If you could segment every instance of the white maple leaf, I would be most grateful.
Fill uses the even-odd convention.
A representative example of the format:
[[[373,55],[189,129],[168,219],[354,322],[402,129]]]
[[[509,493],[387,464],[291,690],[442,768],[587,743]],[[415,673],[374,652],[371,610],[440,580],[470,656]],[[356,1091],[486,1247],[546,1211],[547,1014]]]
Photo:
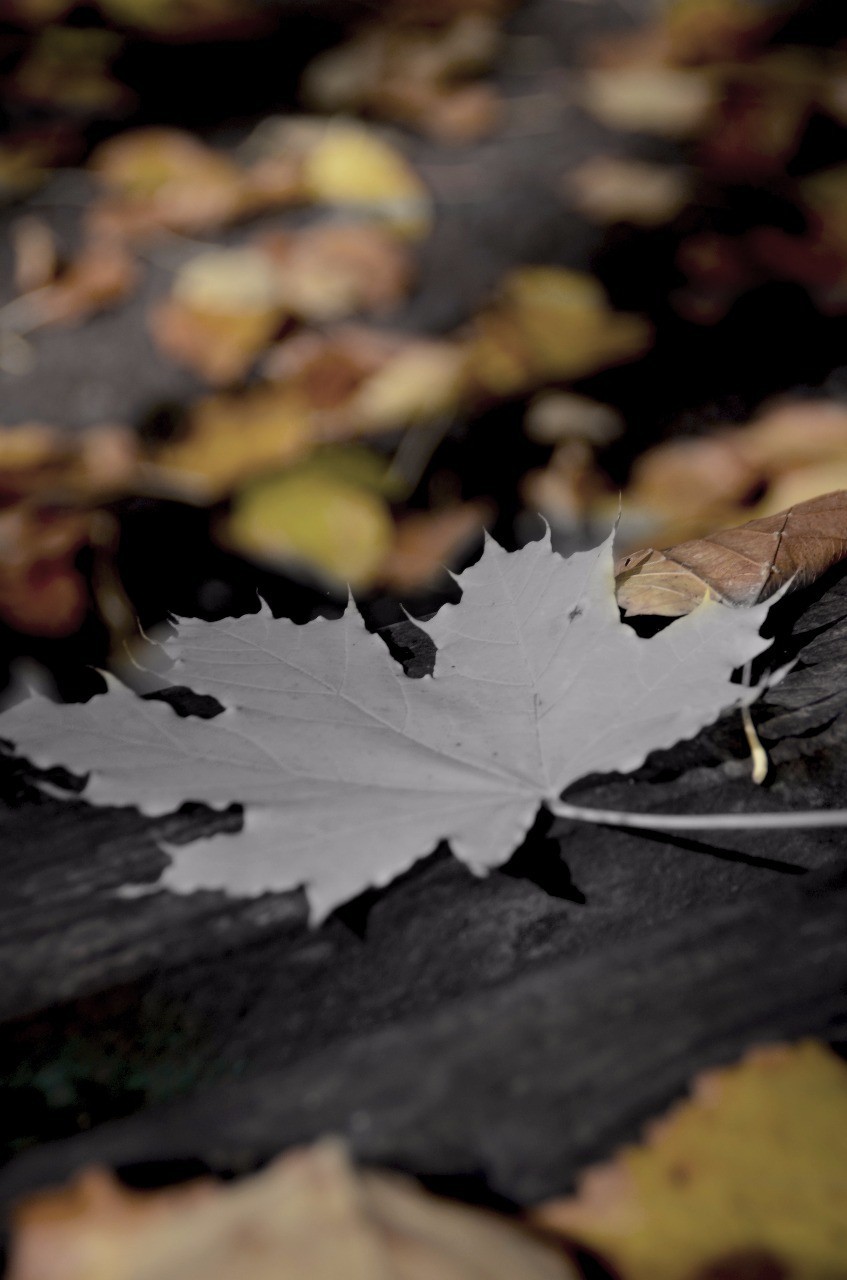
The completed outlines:
[[[369,886],[385,884],[446,839],[457,857],[478,872],[506,862],[531,826],[541,803],[554,804],[565,787],[588,773],[635,769],[650,752],[691,736],[726,708],[756,695],[731,682],[731,673],[769,646],[758,634],[768,605],[734,610],[710,601],[648,640],[621,623],[614,595],[611,537],[598,548],[563,559],[550,548],[549,536],[510,554],[489,538],[481,559],[459,577],[463,598],[421,625],[438,647],[434,676],[409,680],[351,603],[342,619],[299,625],[261,613],[214,623],[183,619],[163,647],[174,661],[172,681],[216,698],[226,709],[214,719],[180,718],[166,702],[144,700],[112,679],[107,692],[82,705],[58,705],[37,693],[0,714],[0,734],[38,765],[60,764],[90,775],[85,795],[96,804],[133,804],[149,815],[167,812],[190,800],[222,808],[238,801],[246,807],[243,830],[167,848],[172,860],[158,883],[177,892],[219,888],[237,896],[305,886],[315,920]]]

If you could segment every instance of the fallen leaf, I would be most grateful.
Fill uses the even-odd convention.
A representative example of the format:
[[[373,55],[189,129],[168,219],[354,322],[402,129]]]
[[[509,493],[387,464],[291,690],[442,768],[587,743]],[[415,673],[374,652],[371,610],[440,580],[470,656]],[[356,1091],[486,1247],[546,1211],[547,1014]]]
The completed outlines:
[[[240,3],[236,0],[98,0],[99,7],[107,17],[120,25],[151,32],[159,39],[184,39],[208,40],[217,38],[260,34],[262,28],[256,8],[251,4]]]
[[[269,350],[263,362],[262,371],[271,381],[300,387],[307,402],[317,410],[340,408],[362,383],[408,345],[409,339],[397,333],[344,323],[323,332],[299,331]]]
[[[418,239],[429,233],[432,220],[432,200],[427,188],[403,155],[375,131],[357,122],[340,117],[329,122],[318,122],[296,121],[293,140],[302,147],[303,181],[307,196],[316,202],[369,214],[410,239]],[[283,132],[279,142],[284,146],[286,136]]]
[[[108,501],[132,489],[139,453],[136,436],[130,429],[116,424],[93,426],[73,435],[42,423],[25,423],[12,427],[0,427],[0,495],[4,500],[25,498],[32,503],[51,504],[72,502],[84,504]]]
[[[675,617],[688,613],[709,595],[727,604],[750,606],[767,599],[784,585],[793,591],[808,585],[847,555],[847,492],[840,490],[798,504],[784,511],[660,551],[649,549],[626,556],[616,567],[618,601],[627,616],[642,614]]]
[[[52,324],[76,324],[97,313],[119,305],[133,293],[139,281],[140,275],[135,259],[119,241],[104,236],[88,239],[77,255],[52,283],[20,298],[16,304],[25,330]]]
[[[700,70],[658,65],[599,68],[586,71],[583,98],[586,109],[606,126],[616,129],[652,133],[677,138],[689,137],[704,130],[718,102],[717,88],[711,77]]]
[[[706,1073],[695,1081],[693,1096],[648,1130],[643,1144],[624,1148],[612,1162],[584,1174],[574,1198],[545,1204],[533,1216],[538,1223],[600,1253],[622,1280],[691,1280],[695,1277],[754,1276],[815,1280],[843,1275],[847,1244],[847,1067],[830,1049],[810,1040],[793,1045],[754,1050],[738,1065]]]
[[[43,287],[52,281],[58,271],[58,257],[54,233],[46,221],[35,214],[27,214],[15,220],[11,228],[11,244],[14,261],[14,283],[17,294],[24,294]]]
[[[762,473],[745,453],[739,433],[725,431],[709,436],[672,439],[646,452],[635,460],[626,493],[626,505],[652,512],[672,527],[694,522],[700,527],[717,524],[723,514],[737,510],[738,504],[757,491],[762,481]]]
[[[150,460],[151,478],[170,486],[188,500],[205,503],[217,500],[238,483],[259,472],[295,462],[309,453],[314,444],[305,405],[300,397],[282,388],[258,385],[238,394],[224,394],[204,397],[192,406],[183,425],[184,433],[157,449]]]
[[[88,166],[105,191],[89,211],[88,220],[93,230],[131,238],[147,236],[163,229],[189,234],[216,229],[265,208],[295,203],[302,199],[299,163],[279,164],[256,173],[241,167],[226,154],[208,147],[190,134],[174,129],[152,127],[124,132],[96,147]]]
[[[763,476],[771,478],[800,467],[847,461],[847,407],[843,403],[826,400],[786,401],[765,410],[759,417],[736,432],[734,437],[738,450]]]
[[[755,0],[671,0],[662,10],[662,23],[670,58],[681,63],[711,63],[746,57],[761,45],[790,8],[791,0],[777,0],[773,5],[763,6]]]
[[[589,275],[555,267],[522,267],[506,275],[498,297],[474,319],[467,342],[470,373],[484,391],[499,396],[510,395],[548,380],[575,378],[633,357],[649,346],[652,331],[648,323],[639,317],[615,312],[609,306],[602,286]]]
[[[623,433],[624,423],[619,413],[611,407],[575,393],[554,391],[544,391],[534,397],[528,406],[523,428],[530,439],[543,444],[557,443],[567,440],[581,440],[598,447],[608,445]]]
[[[412,281],[412,264],[406,250],[387,229],[363,223],[333,222],[290,232],[268,232],[244,247],[206,251],[188,260],[176,274],[170,297],[150,312],[150,331],[163,352],[215,385],[225,385],[243,378],[288,318],[324,323],[367,311],[385,311],[404,297]]]
[[[446,23],[408,24],[390,10],[381,22],[369,24],[346,43],[328,50],[309,65],[303,79],[303,93],[308,104],[321,112],[362,111],[409,125],[444,141],[471,141],[491,131],[499,118],[501,101],[491,85],[466,83],[467,78],[480,75],[492,66],[499,46],[500,31],[493,15],[469,10],[452,15]]]
[[[38,189],[49,175],[53,157],[51,148],[37,141],[13,140],[0,143],[0,203],[4,204],[22,197]]]
[[[80,626],[89,607],[89,597],[86,585],[75,564],[77,554],[87,544],[90,533],[90,515],[86,512],[41,508],[19,503],[0,509],[0,617],[9,625],[24,633],[50,637],[68,636]]]
[[[595,156],[572,171],[566,179],[565,191],[576,208],[586,217],[601,224],[625,222],[644,227],[659,226],[674,219],[693,195],[691,177],[681,168],[610,156]]]
[[[256,241],[256,250],[264,255],[279,302],[297,318],[320,323],[341,319],[363,312],[384,312],[402,300],[409,291],[413,278],[412,260],[407,249],[385,228],[363,222],[331,221],[292,232],[269,233]]]
[[[282,323],[285,312],[270,272],[268,259],[258,248],[222,249],[199,254],[187,262],[176,275],[170,297],[152,308],[149,317],[150,332],[159,348],[175,362],[186,366],[209,382],[218,385],[227,385],[243,377],[275,336]]]
[[[331,585],[359,589],[371,586],[392,542],[393,526],[387,503],[371,486],[358,482],[353,465],[345,470],[343,458],[327,461],[319,455],[281,474],[261,477],[239,490],[220,532],[221,539],[232,549],[260,561],[297,568],[329,580]]]
[[[400,1175],[354,1169],[341,1142],[328,1138],[311,1147],[292,1150],[257,1174],[228,1183],[203,1180],[153,1193],[125,1190],[110,1174],[97,1168],[82,1172],[70,1186],[25,1200],[15,1212],[8,1280],[129,1280],[227,1280],[236,1274],[244,1280],[262,1280],[271,1275],[295,1280],[433,1280],[575,1280],[575,1273],[559,1251],[514,1222],[427,1194],[415,1182]]]
[[[604,501],[615,497],[613,487],[598,470],[593,449],[585,440],[571,439],[558,444],[546,468],[529,471],[522,481],[521,491],[526,507],[530,510],[536,510],[552,523],[554,527],[566,529],[582,526]],[[610,520],[614,520],[614,514],[609,510]]]
[[[731,672],[768,647],[758,633],[768,606],[732,611],[710,602],[648,641],[621,622],[613,590],[611,541],[565,560],[551,550],[549,535],[510,554],[488,538],[481,560],[460,574],[461,600],[420,625],[438,648],[434,678],[408,679],[350,602],[343,619],[298,626],[268,611],[215,623],[183,619],[163,645],[173,681],[217,698],[227,713],[211,720],[181,719],[165,701],[143,701],[112,679],[107,692],[82,705],[56,705],[36,692],[0,714],[0,735],[38,765],[59,763],[89,777],[86,794],[93,804],[137,804],[145,813],[165,813],[189,799],[219,807],[238,801],[247,807],[242,831],[167,849],[171,860],[158,883],[178,893],[211,888],[246,897],[305,885],[314,921],[371,885],[384,885],[446,839],[457,857],[478,872],[506,862],[529,829],[541,803],[555,803],[564,787],[589,773],[633,769],[652,751],[691,735],[728,707],[753,699],[759,691],[731,683]]]
[[[343,441],[394,431],[452,415],[466,402],[470,389],[465,348],[460,342],[372,330],[350,325],[317,334],[301,334],[281,343],[269,353],[263,370],[283,388],[298,396],[310,418],[312,437],[319,442]]]
[[[416,338],[409,341],[360,384],[335,422],[329,416],[323,430],[324,438],[338,438],[339,429],[343,436],[375,434],[429,421],[454,413],[463,402],[469,387],[467,355],[461,344],[447,340]]]
[[[399,594],[423,590],[429,587],[449,568],[455,568],[455,562],[481,533],[492,512],[484,504],[479,502],[456,505],[442,509],[405,515],[397,522],[392,543],[379,566],[376,576],[386,588]]]
[[[3,85],[9,95],[31,103],[60,108],[71,113],[100,115],[124,112],[134,105],[135,94],[111,75],[111,65],[123,47],[124,38],[115,32],[93,27],[56,26],[47,26],[38,33],[29,51]]]

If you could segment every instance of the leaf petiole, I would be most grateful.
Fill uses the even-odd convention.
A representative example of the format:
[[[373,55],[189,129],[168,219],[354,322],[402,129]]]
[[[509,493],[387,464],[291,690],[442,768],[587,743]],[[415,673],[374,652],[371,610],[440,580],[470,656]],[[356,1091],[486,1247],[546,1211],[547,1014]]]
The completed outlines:
[[[832,826],[847,826],[847,809],[839,809],[780,813],[708,814],[652,814],[600,809],[571,804],[563,801],[547,802],[547,807],[555,817],[604,825],[650,830],[680,830],[779,829]]]

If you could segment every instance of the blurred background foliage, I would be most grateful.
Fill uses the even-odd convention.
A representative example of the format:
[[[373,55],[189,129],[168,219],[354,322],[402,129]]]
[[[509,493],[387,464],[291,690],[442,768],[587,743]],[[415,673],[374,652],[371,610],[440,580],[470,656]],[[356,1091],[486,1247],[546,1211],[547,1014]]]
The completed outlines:
[[[175,612],[214,617],[257,608],[257,591],[297,620],[339,608],[350,584],[374,628],[456,592],[443,567],[466,564],[487,525],[508,546],[537,533],[539,511],[566,552],[604,535],[623,500],[619,550],[668,546],[847,485],[847,27],[839,3],[756,0],[385,0],[380,4],[132,0],[7,0],[1,5],[3,302],[0,312],[0,618],[7,657],[34,655],[63,677],[78,664],[118,662],[141,632]]]

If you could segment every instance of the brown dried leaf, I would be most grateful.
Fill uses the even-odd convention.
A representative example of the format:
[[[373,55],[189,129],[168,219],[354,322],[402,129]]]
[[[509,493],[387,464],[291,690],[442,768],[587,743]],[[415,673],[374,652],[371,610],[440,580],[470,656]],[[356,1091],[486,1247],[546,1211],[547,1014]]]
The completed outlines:
[[[212,1280],[262,1280],[269,1276],[298,1280],[456,1280],[575,1280],[573,1271],[556,1250],[509,1221],[428,1195],[410,1180],[397,1175],[354,1171],[340,1142],[329,1140],[289,1153],[258,1174],[229,1184],[204,1182],[152,1193],[127,1192],[105,1171],[89,1170],[64,1190],[42,1194],[22,1204],[15,1217],[8,1280]]]
[[[763,1280],[822,1280],[843,1275],[847,1244],[847,1066],[826,1047],[813,1041],[752,1051],[740,1064],[698,1076],[691,1096],[648,1130],[643,1144],[624,1148],[611,1163],[589,1171],[582,1179],[576,1197],[543,1205],[533,1218],[542,1225],[598,1252],[622,1280],[704,1280],[708,1277],[759,1277]]]
[[[651,549],[630,554],[616,565],[617,598],[627,617],[642,614],[671,617],[686,615],[709,594],[726,604],[748,606],[768,598],[786,584],[792,591],[808,585],[847,555],[847,492],[840,490],[791,507],[785,511],[660,551]]]
[[[400,519],[395,528],[393,544],[379,567],[377,575],[382,584],[390,590],[401,594],[428,588],[448,568],[455,567],[455,562],[469,544],[480,534],[492,512],[484,503],[476,502],[449,507],[441,510],[409,514]]]

